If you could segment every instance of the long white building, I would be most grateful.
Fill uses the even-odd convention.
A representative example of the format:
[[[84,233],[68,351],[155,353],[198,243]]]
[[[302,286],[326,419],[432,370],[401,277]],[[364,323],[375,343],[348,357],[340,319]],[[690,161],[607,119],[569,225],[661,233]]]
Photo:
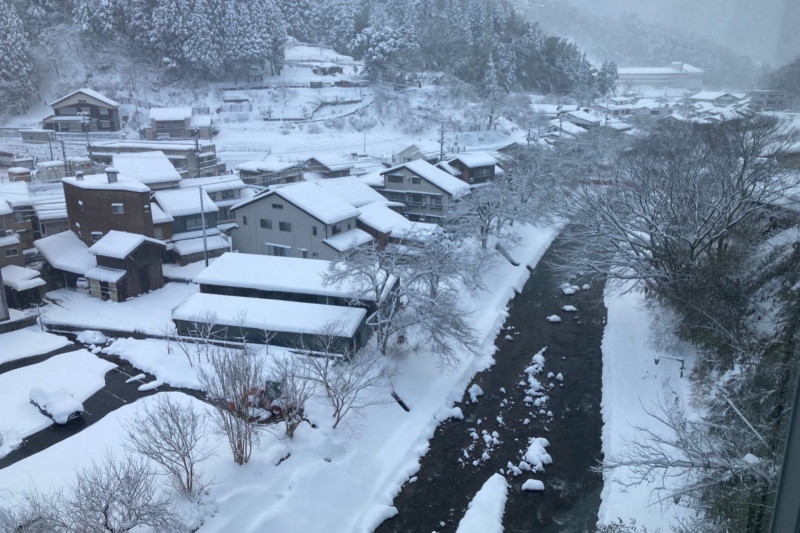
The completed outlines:
[[[684,88],[688,90],[702,90],[704,70],[682,62],[674,62],[666,67],[642,67],[618,68],[618,76],[617,84],[621,86],[640,86]]]

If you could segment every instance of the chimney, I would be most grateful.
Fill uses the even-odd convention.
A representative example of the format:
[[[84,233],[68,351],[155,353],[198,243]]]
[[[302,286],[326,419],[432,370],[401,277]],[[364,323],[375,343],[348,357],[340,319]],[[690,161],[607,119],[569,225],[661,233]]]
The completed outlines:
[[[112,167],[108,167],[104,170],[106,171],[107,179],[109,184],[115,183],[118,181],[118,177],[119,171],[115,168]]]
[[[683,62],[672,62],[671,65],[672,68],[679,72],[683,72]]]
[[[84,175],[83,171],[77,171],[75,174],[76,180],[81,181],[83,181],[84,177]]]

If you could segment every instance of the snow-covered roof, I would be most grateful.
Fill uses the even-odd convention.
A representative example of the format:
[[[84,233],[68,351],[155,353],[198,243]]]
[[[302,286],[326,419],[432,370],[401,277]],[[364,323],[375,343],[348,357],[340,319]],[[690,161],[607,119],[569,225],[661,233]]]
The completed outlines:
[[[61,182],[70,184],[82,189],[99,190],[117,190],[142,193],[150,192],[150,188],[140,181],[121,174],[117,176],[117,181],[113,183],[109,183],[106,174],[95,174],[85,176],[82,180],[72,177],[61,178]]]
[[[190,127],[210,127],[212,123],[212,119],[211,115],[192,115],[190,122]]]
[[[120,259],[124,259],[144,243],[149,242],[164,247],[166,246],[163,242],[156,239],[137,234],[115,230],[111,230],[97,242],[89,248],[89,252],[95,255]]]
[[[121,174],[127,177],[141,182],[145,184],[151,184],[173,182],[180,182],[182,178],[170,161],[161,151],[149,151],[136,153],[116,154],[113,157],[113,166],[118,169]]]
[[[98,92],[88,88],[81,88],[49,104],[51,107],[68,98],[78,93],[82,93],[106,104],[113,107],[119,107],[121,104],[109,98]]]
[[[212,193],[227,190],[237,190],[246,188],[248,186],[240,179],[230,175],[217,176],[198,178],[192,178],[184,179],[179,185],[181,189],[188,188],[195,188],[201,186],[208,193]]]
[[[377,187],[383,188],[384,184],[384,180],[382,175],[380,171],[377,171],[357,176],[357,178],[367,185],[374,188]]]
[[[204,246],[203,237],[181,240],[173,242],[173,249],[178,255],[183,256],[199,253],[204,251]],[[207,236],[205,246],[210,251],[230,248],[230,243],[225,236],[219,234]]]
[[[8,235],[4,233],[0,235],[0,247],[4,247],[8,246],[17,245],[21,242],[18,233],[12,233]]]
[[[89,279],[94,279],[102,282],[117,283],[127,274],[125,270],[111,268],[99,266],[95,266],[87,271],[84,276]]]
[[[401,168],[405,168],[455,197],[468,193],[470,189],[469,185],[438,168],[422,160],[417,160],[400,164],[381,172],[382,176]]]
[[[349,250],[357,246],[371,242],[373,238],[371,235],[360,229],[352,229],[323,240],[323,242],[327,244],[337,251],[342,252]]]
[[[486,166],[493,166],[498,163],[497,159],[485,152],[473,152],[471,153],[464,153],[457,156],[449,161],[451,163],[457,160],[466,166],[472,168]]]
[[[462,172],[457,168],[449,164],[448,162],[442,161],[437,164],[437,167],[443,170],[449,174],[456,177],[461,176]]]
[[[265,172],[276,173],[299,167],[299,162],[293,161],[282,161],[273,156],[257,161],[250,161],[239,164],[234,167],[237,170],[242,170],[252,172]]]
[[[561,112],[565,112],[577,110],[579,106],[572,104],[563,105],[557,104],[547,104],[535,103],[531,105],[532,110],[536,113],[555,115]]]
[[[627,123],[620,121],[616,121],[608,120],[602,125],[605,127],[618,131],[625,131],[633,129],[633,126]]]
[[[31,202],[29,192],[28,183],[23,181],[13,182],[0,183],[0,199],[5,200],[13,208],[26,206],[30,206]]]
[[[387,200],[382,195],[358,178],[353,176],[328,179],[317,181],[316,184],[354,207],[358,207],[375,202],[384,202]]]
[[[727,92],[719,91],[703,91],[689,97],[691,100],[700,101],[713,101],[721,97],[725,96],[729,96],[738,100],[737,96]]]
[[[103,148],[114,148],[145,149],[154,151],[175,150],[195,151],[195,142],[191,141],[149,141],[127,140],[120,140],[118,141],[109,141],[105,142],[91,143],[93,150],[98,148],[101,152]],[[200,147],[210,146],[212,142],[201,140],[198,142]]]
[[[205,191],[199,192],[198,188],[189,188],[185,189],[158,191],[153,196],[164,212],[174,217],[191,215],[200,213],[204,211],[207,213],[220,211]]]
[[[402,238],[416,240],[430,235],[437,232],[441,231],[441,227],[435,224],[416,222],[412,222],[397,212],[392,210],[384,203],[377,202],[360,208],[362,214],[357,218],[361,223],[382,233],[387,234],[395,238]]]
[[[32,170],[26,167],[9,167],[7,171],[8,173],[19,174],[29,174]]]
[[[427,158],[435,157],[440,153],[441,147],[438,142],[429,140],[427,141],[418,141],[401,151],[401,153],[406,153],[409,157],[413,157],[418,154]]]
[[[153,224],[157,224],[170,223],[174,221],[174,218],[170,215],[164,212],[158,204],[154,202],[151,202],[151,213],[153,221]]]
[[[67,213],[63,187],[56,189],[50,189],[31,192],[31,200],[35,213],[40,221],[67,219]]]
[[[675,74],[681,71],[670,66],[668,67],[618,67],[618,73],[620,76],[627,75],[652,74]]]
[[[13,212],[13,210],[11,206],[8,202],[8,201],[3,198],[0,198],[0,215],[5,215],[9,214]]]
[[[323,275],[331,265],[331,261],[238,253],[225,253],[193,279],[194,283],[281,292],[346,298],[350,298],[361,292],[349,284],[326,286],[323,281]]]
[[[354,167],[353,161],[336,154],[319,154],[308,160],[313,159],[323,165],[331,171],[335,171],[349,169]]]
[[[223,326],[238,326],[275,332],[285,332],[299,334],[323,334],[331,324],[335,323],[341,327],[341,333],[348,336],[354,335],[368,312],[362,308],[326,305],[254,298],[217,295],[213,294],[195,293],[173,311],[172,320],[194,321],[208,311],[215,314],[216,323]]]
[[[274,195],[281,197],[325,224],[332,224],[348,218],[358,217],[359,210],[345,202],[313,182],[302,182],[275,188],[233,206],[232,210],[240,208]]]
[[[599,124],[602,120],[596,116],[581,110],[571,111],[566,114],[577,119],[585,121],[594,124]]]
[[[40,272],[35,270],[14,265],[8,265],[0,269],[2,272],[3,284],[19,292],[46,285],[45,281],[39,277]]]
[[[192,107],[171,107],[169,108],[151,108],[149,114],[149,119],[152,121],[179,121],[191,118],[192,116]]]
[[[578,125],[568,121],[556,119],[554,119],[548,122],[549,126],[554,126],[567,133],[574,135],[582,134],[587,132],[587,130]]]
[[[34,245],[54,268],[78,274],[83,276],[85,272],[96,265],[96,257],[89,252],[89,248],[71,231],[65,231],[34,241]]]

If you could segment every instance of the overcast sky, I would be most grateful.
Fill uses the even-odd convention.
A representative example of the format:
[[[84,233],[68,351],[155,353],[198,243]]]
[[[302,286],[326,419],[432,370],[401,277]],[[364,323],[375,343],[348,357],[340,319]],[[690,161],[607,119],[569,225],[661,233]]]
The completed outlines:
[[[750,55],[755,60],[768,62],[775,66],[788,62],[800,53],[800,0],[570,0],[574,5],[606,15],[614,16],[626,12],[637,12],[643,18],[672,26],[683,27],[708,37],[738,52]]]

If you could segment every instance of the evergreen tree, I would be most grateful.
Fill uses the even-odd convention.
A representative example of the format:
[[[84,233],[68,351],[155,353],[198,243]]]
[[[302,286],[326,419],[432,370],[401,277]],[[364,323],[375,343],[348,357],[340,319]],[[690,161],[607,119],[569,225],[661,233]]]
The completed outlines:
[[[208,0],[194,0],[194,6],[187,19],[186,37],[181,50],[183,59],[195,72],[201,72],[211,77],[219,77],[223,72],[224,68],[223,55],[221,43],[222,38],[219,25],[215,20],[214,6]]]
[[[499,107],[502,95],[495,68],[493,57],[490,55],[480,92],[484,102],[486,113],[488,117],[488,128],[491,129],[494,120]]]
[[[4,28],[0,35],[0,113],[25,113],[30,103],[35,97],[38,86],[38,74],[36,68],[28,51],[30,47],[28,40],[23,28],[23,24],[13,4],[6,0],[0,0],[0,18],[3,22]]]
[[[609,92],[613,92],[618,78],[617,66],[614,61],[604,61],[604,62],[597,76],[597,86],[600,96],[605,96]]]

